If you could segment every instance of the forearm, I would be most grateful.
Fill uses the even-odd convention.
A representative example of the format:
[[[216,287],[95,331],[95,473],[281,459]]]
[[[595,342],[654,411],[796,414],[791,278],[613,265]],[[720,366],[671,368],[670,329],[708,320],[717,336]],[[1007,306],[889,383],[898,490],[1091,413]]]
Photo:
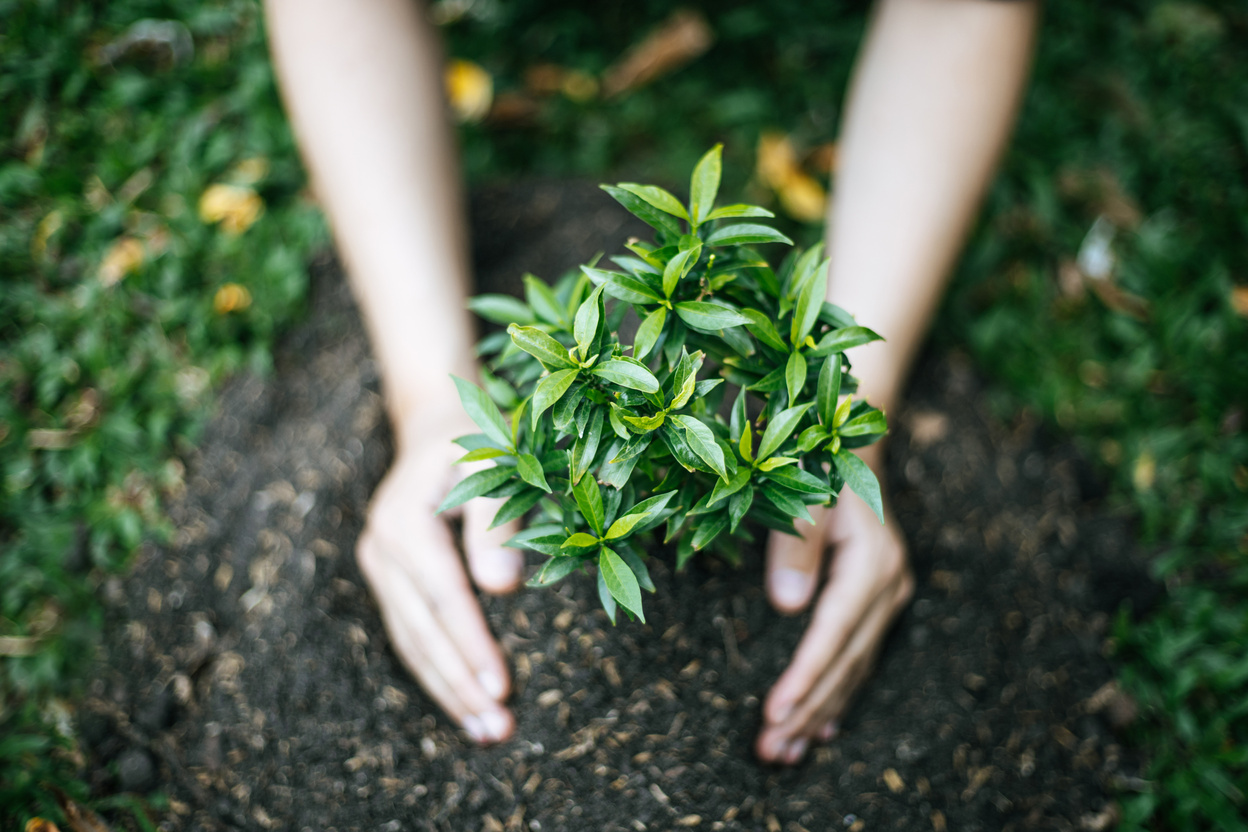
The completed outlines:
[[[448,374],[472,375],[472,327],[464,306],[468,271],[461,194],[453,138],[444,113],[438,50],[418,4],[407,0],[266,0],[266,10],[272,48],[284,98],[317,194],[327,213],[381,365],[388,407],[402,444],[406,433],[459,407]]]
[[[887,340],[854,350],[852,358],[865,395],[887,411],[895,405],[910,364],[927,330],[950,272],[1008,138],[1028,72],[1038,4],[981,0],[880,0],[855,72],[840,140],[835,194],[829,215],[830,300],[853,312],[861,323],[881,333]]]

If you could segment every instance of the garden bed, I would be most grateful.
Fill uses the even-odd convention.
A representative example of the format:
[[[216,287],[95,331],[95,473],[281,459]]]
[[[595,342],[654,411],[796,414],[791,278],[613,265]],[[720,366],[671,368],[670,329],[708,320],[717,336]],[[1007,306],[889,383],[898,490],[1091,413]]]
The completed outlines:
[[[960,354],[926,355],[915,373],[903,412],[895,415],[889,470],[896,514],[910,543],[919,587],[836,742],[791,769],[762,766],[752,755],[761,699],[786,664],[807,621],[776,615],[763,596],[761,542],[740,570],[697,558],[678,576],[664,554],[650,562],[658,593],[646,601],[648,624],[608,624],[590,581],[575,577],[555,590],[528,590],[484,605],[515,672],[516,737],[494,748],[478,749],[419,690],[389,649],[376,608],[351,555],[370,495],[391,454],[375,366],[338,268],[328,260],[316,266],[310,319],[284,341],[272,379],[240,378],[226,391],[200,449],[188,464],[186,495],[171,511],[179,532],[173,546],[146,548],[129,577],[104,587],[110,610],[105,657],[80,711],[93,788],[102,791],[164,789],[171,799],[165,821],[171,829],[769,829],[1110,829],[1115,790],[1141,787],[1135,758],[1114,732],[1131,717],[1129,700],[1115,694],[1106,649],[1110,620],[1124,597],[1141,613],[1154,593],[1128,524],[1100,504],[1100,484],[1070,446],[1045,435],[1032,420],[1001,423],[988,411],[982,381]],[[606,195],[589,186],[542,183],[481,191],[473,202],[475,257],[483,292],[516,285],[526,269],[549,279],[640,231]]]

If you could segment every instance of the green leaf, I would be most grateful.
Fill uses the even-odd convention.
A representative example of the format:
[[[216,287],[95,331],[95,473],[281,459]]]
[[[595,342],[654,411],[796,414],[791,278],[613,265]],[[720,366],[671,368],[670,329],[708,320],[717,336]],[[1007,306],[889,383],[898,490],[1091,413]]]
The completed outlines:
[[[590,372],[608,381],[629,388],[653,394],[659,390],[659,383],[652,373],[643,365],[638,362],[622,358],[618,358],[599,363]]]
[[[650,576],[648,569],[641,557],[626,546],[621,546],[618,553],[634,574],[638,581],[640,588],[654,594],[656,588]]]
[[[739,312],[749,320],[745,325],[747,330],[762,342],[778,350],[787,352],[789,347],[783,340],[771,319],[758,310],[750,308],[744,308]]]
[[[514,471],[512,467],[495,467],[474,473],[466,477],[453,487],[435,513],[439,514],[445,511],[458,506],[470,499],[486,494],[511,479]]]
[[[782,512],[790,517],[797,518],[805,520],[813,525],[814,521],[805,504],[799,499],[797,494],[772,482],[764,481],[760,489],[766,498]]]
[[[570,535],[561,545],[561,548],[585,548],[595,546],[600,542],[596,536],[581,532]]]
[[[732,442],[739,442],[743,431],[749,430],[749,423],[745,389],[741,388],[731,410],[729,430],[729,437]]]
[[[789,357],[786,366],[786,384],[790,401],[798,401],[806,382],[807,368],[806,360],[796,347]]]
[[[631,275],[583,266],[580,269],[597,285],[603,285],[605,293],[623,302],[641,305],[651,305],[662,302],[663,298],[643,280]]]
[[[696,329],[708,332],[714,332],[724,328],[748,324],[751,320],[735,310],[717,303],[701,301],[686,301],[675,304],[675,311],[686,324]]]
[[[573,443],[569,459],[571,479],[574,483],[581,481],[596,457],[600,443],[605,419],[604,408],[597,408],[591,417],[584,435]]]
[[[815,269],[814,276],[809,279],[798,297],[791,324],[790,342],[796,348],[811,331],[818,318],[827,289],[826,266],[828,260]]]
[[[762,378],[752,384],[748,385],[748,390],[756,392],[762,392],[766,393],[775,392],[786,387],[786,367],[777,367],[768,373]]]
[[[830,425],[835,411],[836,403],[840,393],[842,370],[842,359],[840,353],[835,353],[826,359],[820,371],[817,387],[817,410],[820,421],[826,425]]]
[[[766,472],[797,463],[799,459],[792,457],[777,456],[771,457],[760,463],[757,467],[760,472]]]
[[[467,381],[456,376],[452,376],[462,404],[469,417],[482,429],[489,438],[504,448],[513,449],[510,430],[495,404],[484,391]]]
[[[723,451],[716,441],[713,433],[704,423],[692,416],[675,414],[671,416],[671,420],[685,429],[686,440],[691,450],[717,473],[723,481],[729,479],[726,467]]]
[[[541,499],[543,491],[535,489],[527,489],[514,495],[506,500],[495,515],[488,529],[493,529],[508,522],[521,518]]]
[[[540,462],[532,454],[522,454],[517,457],[517,469],[520,476],[525,482],[550,494],[551,490],[544,476]]]
[[[604,539],[611,540],[628,535],[634,528],[662,510],[677,492],[673,490],[662,494],[653,496],[637,504],[626,514],[615,521],[607,531]]]
[[[525,585],[534,588],[549,586],[561,580],[582,566],[582,560],[576,557],[556,556],[549,559]]]
[[[663,279],[663,290],[665,297],[670,298],[677,286],[678,282],[686,276],[696,263],[701,252],[702,245],[700,241],[694,246],[680,251],[668,262],[664,270]]]
[[[616,624],[617,614],[617,602],[612,596],[606,582],[603,570],[599,569],[596,581],[597,592],[603,608],[613,626]]]
[[[650,353],[662,332],[666,319],[667,311],[665,307],[660,306],[647,315],[638,328],[634,342],[633,358],[640,360]]]
[[[623,607],[635,615],[644,623],[644,616],[639,584],[633,572],[620,556],[611,549],[604,546],[599,555],[599,569],[610,595]]]
[[[690,191],[691,195],[690,216],[695,227],[703,223],[711,211],[719,189],[722,165],[722,144],[717,144],[699,160],[692,174]]]
[[[557,430],[562,431],[569,430],[574,423],[574,419],[578,406],[586,401],[581,394],[585,387],[584,383],[576,382],[555,404],[552,410],[552,419]]]
[[[857,326],[852,326],[834,330],[824,335],[810,354],[819,357],[833,353],[837,353],[878,340],[883,340],[882,336],[865,327]]]
[[[820,424],[808,426],[799,436],[797,443],[797,451],[803,454],[808,453],[812,450],[821,442],[829,437],[827,430],[824,426]]]
[[[735,204],[727,206],[723,206],[712,211],[706,216],[705,221],[709,221],[728,218],[757,217],[772,218],[776,215],[762,207],[745,204]]]
[[[852,396],[846,395],[841,401],[834,412],[831,427],[835,429],[840,427],[847,419],[852,408]]]
[[[695,530],[691,543],[694,550],[699,551],[707,546],[727,528],[729,520],[726,512],[718,512],[704,519]]]
[[[810,405],[808,403],[788,408],[777,414],[769,423],[761,439],[757,457],[761,460],[767,459],[787,440]]]
[[[512,323],[525,325],[536,323],[536,318],[532,309],[516,298],[502,294],[483,294],[470,298],[467,303],[468,308],[479,316],[494,323],[505,325]]]
[[[674,238],[680,236],[681,230],[678,221],[668,214],[656,208],[638,196],[618,187],[607,185],[599,186],[609,194],[631,213],[657,230],[666,232]]]
[[[704,357],[702,351],[697,351],[691,355],[687,353],[683,354],[672,375],[673,388],[674,392],[672,401],[668,409],[672,411],[681,409],[685,406],[693,395],[697,384],[696,376],[703,363]]]
[[[656,186],[631,183],[619,183],[617,187],[640,198],[653,207],[687,221],[689,217],[684,205],[673,195],[665,189]]]
[[[508,455],[509,451],[506,451],[490,447],[485,447],[472,450],[456,460],[454,464],[481,461]]]
[[[711,233],[705,240],[706,246],[719,246],[768,243],[782,243],[792,245],[793,241],[785,235],[770,227],[759,224],[747,223],[741,223],[722,227]]]
[[[665,412],[661,411],[652,416],[645,417],[630,415],[622,415],[622,419],[642,431],[652,431],[657,429],[664,423],[666,416]]]
[[[838,434],[843,437],[848,437],[879,434],[885,433],[888,427],[884,412],[877,410],[871,410],[848,421],[837,429]]]
[[[730,533],[734,533],[754,501],[754,489],[752,485],[747,485],[729,498]]]
[[[751,471],[748,467],[742,466],[729,481],[717,480],[707,503],[707,507],[712,507],[718,502],[731,496],[743,488],[750,481]]]
[[[537,328],[511,324],[507,330],[513,341],[520,349],[538,359],[543,365],[552,370],[572,368],[576,368],[577,364],[572,360],[566,348],[551,336]]]
[[[591,355],[591,351],[597,338],[599,326],[601,319],[601,298],[604,287],[600,285],[594,291],[580,306],[576,313],[574,324],[574,338],[578,346],[580,360],[584,361]]]
[[[789,489],[803,494],[818,495],[825,495],[830,493],[829,484],[813,474],[795,466],[782,466],[772,470],[767,474],[767,478]]]
[[[558,401],[575,381],[579,373],[579,369],[568,369],[554,372],[538,380],[533,396],[531,422],[534,431],[536,434],[539,418],[547,409]]]
[[[526,289],[526,300],[540,320],[564,330],[570,328],[566,310],[546,283],[532,274],[526,274],[523,278]]]
[[[883,525],[884,521],[882,511],[882,496],[878,480],[867,464],[849,450],[843,450],[832,457],[837,471],[849,487],[872,508]]]
[[[573,495],[582,516],[597,535],[601,536],[605,517],[602,496],[597,483],[593,477],[582,477],[573,487]]]

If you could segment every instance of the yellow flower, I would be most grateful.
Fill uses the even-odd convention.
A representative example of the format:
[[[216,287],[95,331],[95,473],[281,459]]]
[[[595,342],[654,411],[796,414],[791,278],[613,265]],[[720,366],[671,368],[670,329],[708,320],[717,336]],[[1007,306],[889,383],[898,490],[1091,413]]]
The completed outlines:
[[[98,275],[102,284],[107,287],[115,285],[128,274],[134,272],[142,265],[144,258],[144,247],[137,238],[126,236],[117,240],[106,253],[101,263]]]
[[[231,185],[218,183],[207,188],[201,196],[199,203],[199,214],[202,221],[209,224],[220,222],[224,230],[230,234],[240,234],[245,231],[256,221],[263,211],[264,205],[262,198],[252,188],[240,185]]]
[[[234,283],[226,283],[217,290],[214,299],[214,310],[219,314],[223,315],[232,312],[245,310],[251,305],[252,299],[250,293],[244,286]]]
[[[444,79],[447,97],[451,107],[457,119],[462,122],[478,122],[488,114],[493,100],[493,83],[491,75],[479,65],[469,61],[456,59],[449,62],[445,68]]]

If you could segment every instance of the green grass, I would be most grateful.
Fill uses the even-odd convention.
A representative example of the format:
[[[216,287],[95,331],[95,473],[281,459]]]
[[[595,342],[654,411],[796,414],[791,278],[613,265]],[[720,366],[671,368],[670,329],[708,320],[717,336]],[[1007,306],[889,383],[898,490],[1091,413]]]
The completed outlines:
[[[137,544],[166,533],[160,502],[179,488],[178,449],[195,440],[218,379],[241,366],[265,367],[272,338],[297,315],[306,282],[301,262],[322,237],[277,103],[254,2],[120,1],[109,5],[0,0],[0,123],[12,126],[0,143],[0,437],[0,636],[38,637],[35,656],[4,659],[0,674],[0,821],[55,810],[44,782],[83,795],[72,764],[73,740],[54,731],[57,698],[70,697],[101,620],[94,592],[105,575],[121,570]],[[1248,16],[1241,4],[1048,2],[1034,77],[1015,140],[937,325],[940,342],[967,348],[994,379],[1002,407],[1039,412],[1101,464],[1114,503],[1131,511],[1165,592],[1147,618],[1123,609],[1113,641],[1123,683],[1142,705],[1131,735],[1147,760],[1148,791],[1121,795],[1125,829],[1245,829],[1248,761],[1248,321],[1230,306],[1231,291],[1248,279]],[[746,179],[760,132],[778,128],[804,148],[835,138],[844,86],[866,17],[859,4],[778,3],[700,3],[717,37],[712,50],[686,68],[616,101],[540,97],[524,124],[470,126],[463,130],[465,167],[473,182],[544,174],[678,182],[704,148],[723,140],[728,191],[769,197]],[[443,28],[451,55],[478,61],[492,73],[499,93],[522,93],[526,68],[545,61],[596,75],[671,9],[666,3],[514,2],[473,4],[478,13]],[[256,186],[267,210],[247,232],[233,236],[200,220],[195,207],[206,185],[239,177],[238,163],[256,156],[269,160],[269,174]],[[195,60],[176,68],[139,54],[99,67],[89,57],[139,18],[183,19],[195,39]],[[1101,212],[1117,219],[1115,286],[1144,302],[1115,309],[1062,275]],[[125,235],[166,244],[113,287],[101,286],[98,267],[112,244]],[[220,315],[212,305],[218,288],[229,281],[246,285],[254,302],[246,309]],[[61,224],[41,251],[31,243],[54,210]],[[798,227],[807,243],[819,230]]]

